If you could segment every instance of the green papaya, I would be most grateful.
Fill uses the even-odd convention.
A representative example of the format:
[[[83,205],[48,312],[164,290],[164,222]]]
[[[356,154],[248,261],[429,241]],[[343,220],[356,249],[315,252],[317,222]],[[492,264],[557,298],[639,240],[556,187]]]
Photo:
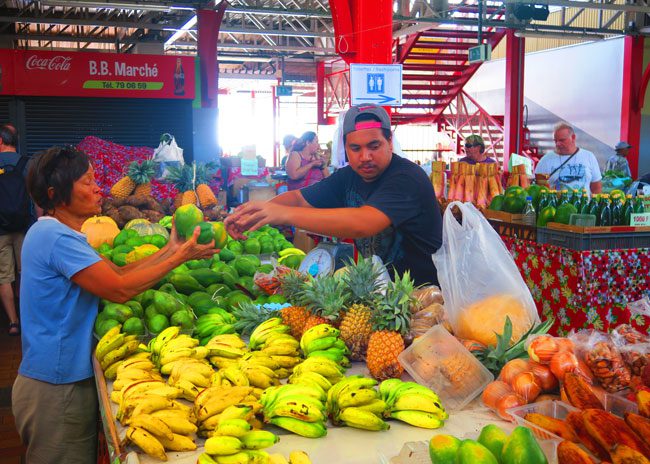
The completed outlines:
[[[173,295],[166,293],[162,291],[156,291],[154,295],[153,303],[158,313],[169,317],[175,312],[183,307],[183,303],[177,298]]]
[[[223,247],[219,253],[218,254],[219,258],[221,262],[227,262],[232,261],[235,257],[236,256],[234,252],[229,249],[230,248]]]
[[[143,317],[144,311],[142,306],[140,302],[134,300],[130,300],[125,303],[125,305],[130,307],[132,310],[135,317],[141,318]]]
[[[477,441],[487,448],[496,457],[499,462],[502,462],[502,452],[504,445],[508,438],[508,435],[501,428],[494,424],[490,424],[483,427],[477,440]]]
[[[429,454],[432,464],[456,464],[457,454],[462,440],[450,435],[440,434],[432,437],[429,442]]]
[[[502,451],[502,464],[547,464],[548,462],[541,448],[533,435],[531,430],[525,427],[517,426],[510,435],[505,444]]]
[[[188,269],[192,270],[209,268],[212,263],[211,259],[204,259],[200,260],[191,260],[186,262],[185,265],[186,265]]]
[[[123,304],[115,303],[110,303],[105,306],[102,312],[110,319],[114,319],[120,322],[120,323],[124,323],[128,319],[134,316],[133,310],[128,306]]]
[[[252,277],[255,273],[257,267],[253,261],[247,258],[242,256],[237,258],[233,261],[232,265],[239,275],[240,276],[247,276]]]
[[[202,286],[206,287],[212,284],[221,282],[221,276],[216,272],[210,269],[205,268],[201,269],[196,269],[189,272],[189,275],[195,279]]]
[[[212,302],[210,294],[204,291],[199,291],[191,294],[188,298],[187,303],[194,308],[197,304],[206,300],[210,302],[211,303]]]
[[[170,277],[170,282],[174,287],[177,291],[183,294],[188,295],[194,292],[200,291],[204,291],[204,288],[195,278],[188,274],[175,274]]]
[[[499,464],[495,456],[483,445],[473,440],[463,440],[460,445],[457,456],[457,464]]]

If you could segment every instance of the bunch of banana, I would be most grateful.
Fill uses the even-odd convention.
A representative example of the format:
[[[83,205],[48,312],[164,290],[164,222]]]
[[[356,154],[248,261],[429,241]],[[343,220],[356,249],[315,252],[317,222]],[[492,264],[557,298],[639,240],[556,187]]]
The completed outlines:
[[[120,404],[122,397],[123,391],[132,386],[139,383],[147,384],[153,382],[154,385],[159,386],[160,384],[164,385],[163,378],[149,359],[140,357],[131,357],[122,361],[116,370],[116,377],[113,383],[110,397],[113,402]]]
[[[297,376],[301,376],[305,373],[310,372],[315,372],[326,378],[332,385],[341,380],[344,376],[345,368],[340,365],[331,359],[319,356],[309,357],[293,368],[293,375]]]
[[[235,333],[235,329],[233,325],[236,317],[221,308],[215,307],[208,310],[208,313],[199,317],[196,321],[193,336],[200,340],[200,345],[203,346],[207,344],[212,338],[218,335]]]
[[[336,425],[345,425],[366,430],[379,431],[389,429],[389,425],[381,418],[386,408],[386,403],[379,398],[379,392],[374,388],[378,382],[371,378],[355,375],[343,379],[334,385],[328,392],[326,405],[332,421]]]
[[[283,264],[283,263],[289,256],[293,256],[295,255],[303,257],[305,256],[305,252],[297,248],[291,247],[293,248],[287,248],[278,252],[279,257],[278,262],[279,264]]]
[[[282,319],[279,317],[273,317],[258,325],[251,334],[249,340],[249,346],[250,350],[259,350],[270,336],[276,333],[290,333],[290,327],[282,323]]]
[[[250,424],[242,419],[234,419],[220,418],[215,434],[207,439],[205,443],[205,453],[217,463],[243,462],[248,463],[269,463],[269,454],[264,449],[272,446],[278,442],[279,438],[271,432],[262,430],[251,430]]]
[[[293,373],[288,379],[288,383],[293,384],[297,384],[310,386],[322,389],[324,393],[327,393],[332,386],[332,383],[325,377],[317,372],[313,371],[306,371],[299,374]]]
[[[231,366],[236,366],[240,358],[249,351],[246,344],[238,334],[221,334],[213,337],[206,343],[205,347],[209,349],[209,360],[217,368],[222,369]]]
[[[299,342],[291,334],[282,332],[274,332],[269,335],[259,347],[260,351],[252,351],[253,355],[246,360],[253,359],[253,363],[257,360],[257,364],[262,364],[272,369],[275,373],[277,378],[288,378],[293,368],[302,361],[299,350]],[[272,361],[261,361],[259,360],[267,356]]]
[[[414,382],[405,382],[398,379],[389,379],[382,382],[378,388],[382,399],[387,405],[384,416],[396,419],[417,427],[432,429],[442,427],[449,416],[442,405],[437,394],[428,388]]]
[[[347,367],[351,366],[347,355],[349,351],[343,340],[339,338],[340,331],[329,324],[319,324],[308,329],[302,336],[300,342],[300,347],[306,357],[324,357],[336,362],[338,364]]]
[[[233,418],[243,418],[248,421],[253,425],[262,425],[258,422],[254,422],[254,414],[261,410],[261,406],[256,395],[255,396],[253,387],[247,386],[211,386],[199,393],[194,401],[194,412],[197,418],[199,427],[199,435],[205,437],[212,436],[218,425],[220,419],[224,417]],[[224,414],[228,408],[228,414]],[[237,417],[233,417],[236,411]]]
[[[114,379],[118,368],[122,360],[137,352],[142,351],[138,339],[138,335],[127,335],[120,332],[121,326],[119,325],[108,330],[104,336],[99,341],[95,350],[95,355],[107,379]]]
[[[172,368],[168,380],[168,384],[177,388],[182,392],[180,397],[193,402],[197,395],[206,387],[210,386],[211,378],[214,373],[212,366],[207,361],[190,358],[181,358],[172,362]],[[168,366],[170,364],[165,364],[164,367]]]
[[[272,424],[304,437],[313,438],[324,437],[327,433],[326,425],[327,417],[325,403],[326,397],[323,390],[305,385],[287,384],[266,389],[260,399],[265,422]]]
[[[306,452],[301,450],[295,450],[290,452],[288,461],[282,454],[276,453],[269,455],[269,464],[311,464],[312,462]]]

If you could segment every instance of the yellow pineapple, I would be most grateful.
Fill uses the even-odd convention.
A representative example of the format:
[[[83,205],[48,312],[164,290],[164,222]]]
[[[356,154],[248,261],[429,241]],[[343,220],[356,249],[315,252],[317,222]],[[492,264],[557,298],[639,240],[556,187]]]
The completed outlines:
[[[332,325],[336,324],[341,310],[344,309],[349,298],[349,291],[346,285],[340,280],[333,276],[326,276],[314,279],[307,282],[299,293],[298,299],[299,303],[307,308],[310,314],[305,323],[303,329],[303,333],[313,326],[325,323]]]
[[[136,185],[134,193],[136,195],[143,194],[141,195],[151,196],[151,180],[155,175],[155,166],[153,161],[149,160],[145,160],[140,163],[129,175]]]
[[[127,198],[134,190],[136,186],[136,182],[134,180],[131,176],[134,168],[137,169],[138,162],[131,162],[128,167],[126,175],[118,180],[111,188],[110,191],[111,195],[115,198],[122,199]]]
[[[174,199],[174,207],[177,208],[186,204],[196,204],[197,200],[194,190],[194,175],[192,167],[187,165],[181,166],[172,166],[168,167],[168,172],[166,176],[166,180],[174,185],[179,192]]]
[[[201,208],[208,209],[217,205],[217,199],[209,186],[210,174],[211,176],[210,169],[212,166],[210,163],[206,164],[196,164],[196,192]]]
[[[399,362],[398,357],[405,347],[403,335],[408,332],[410,323],[410,305],[414,299],[412,295],[414,288],[413,282],[410,278],[410,274],[407,270],[401,278],[396,274],[394,281],[389,283],[384,296],[379,304],[372,313],[372,323],[374,332],[370,335],[366,355],[366,362],[372,377],[380,381],[390,378],[399,378],[403,372],[403,368]]]
[[[373,263],[372,259],[365,259],[360,255],[356,264],[352,259],[346,268],[346,272],[342,274],[342,280],[348,287],[350,291],[352,304],[345,313],[341,313],[341,337],[350,351],[350,359],[359,361],[364,360],[369,339],[372,331],[371,316],[371,311],[380,295],[377,283],[382,271],[381,267]]]
[[[295,338],[299,339],[302,335],[305,323],[310,314],[304,306],[297,305],[293,305],[282,309],[281,308],[280,313],[284,324],[288,325],[291,329],[291,333]],[[292,303],[297,300],[300,293],[305,285],[305,281],[303,276],[297,272],[290,272],[280,277],[280,283],[283,294],[288,301]]]
[[[196,205],[197,201],[197,197],[195,191],[193,190],[186,190],[183,194],[182,196],[181,205],[194,204]]]

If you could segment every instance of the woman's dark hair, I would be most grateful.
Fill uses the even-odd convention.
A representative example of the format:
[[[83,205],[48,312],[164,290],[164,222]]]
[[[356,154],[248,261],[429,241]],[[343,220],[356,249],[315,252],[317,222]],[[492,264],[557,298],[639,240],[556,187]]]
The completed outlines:
[[[68,205],[71,201],[71,197],[74,183],[88,171],[90,164],[87,154],[73,147],[52,147],[45,151],[36,154],[29,168],[26,181],[29,193],[35,203],[46,212],[54,210],[56,206],[63,204]],[[53,194],[51,198],[48,194],[49,187],[53,189]]]
[[[300,152],[305,149],[306,145],[314,141],[317,136],[316,132],[308,131],[295,141],[293,146],[292,151],[296,151]]]
[[[283,141],[282,143],[284,148],[288,151],[290,150],[297,139],[298,138],[293,135],[288,135],[284,136]]]

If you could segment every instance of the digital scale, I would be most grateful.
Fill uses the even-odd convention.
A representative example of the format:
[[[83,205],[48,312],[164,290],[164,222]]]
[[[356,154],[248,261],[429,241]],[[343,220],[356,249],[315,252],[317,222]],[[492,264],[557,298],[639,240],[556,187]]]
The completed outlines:
[[[309,274],[314,277],[320,277],[332,274],[337,270],[347,265],[354,256],[354,246],[349,243],[323,241],[305,255],[299,268],[300,273]]]

